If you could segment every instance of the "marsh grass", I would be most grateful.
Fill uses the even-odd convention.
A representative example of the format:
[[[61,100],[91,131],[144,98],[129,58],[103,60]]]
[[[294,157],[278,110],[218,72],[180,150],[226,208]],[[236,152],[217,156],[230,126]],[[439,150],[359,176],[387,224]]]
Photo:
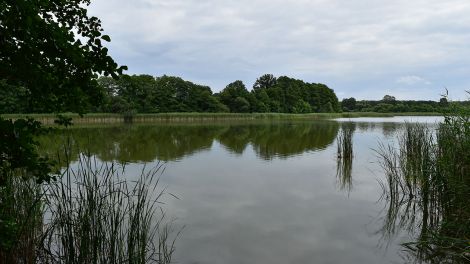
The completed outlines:
[[[441,115],[438,113],[388,113],[366,112],[321,113],[292,114],[288,113],[207,113],[185,112],[179,113],[145,113],[127,114],[105,113],[89,113],[81,117],[77,114],[69,113],[60,114],[64,117],[72,119],[74,124],[95,124],[134,123],[170,122],[172,123],[185,122],[231,121],[256,120],[309,120],[326,119],[343,118],[370,117],[382,117],[405,116],[411,115],[414,116],[421,115],[426,116]],[[54,114],[1,114],[0,116],[9,119],[16,119],[20,118],[31,117],[48,125],[54,125],[54,121],[58,117]]]
[[[34,263],[37,257],[37,245],[41,243],[43,220],[42,215],[44,206],[41,187],[33,180],[29,179],[25,180],[27,173],[23,170],[14,170],[12,175],[5,177],[6,181],[0,190],[0,198],[2,219],[6,223],[2,223],[2,227],[8,227],[0,231],[3,232],[2,237],[6,239],[0,242],[0,263]]]
[[[352,188],[352,176],[353,152],[353,143],[354,127],[352,123],[344,123],[342,127],[340,132],[337,137],[337,169],[336,173],[339,184],[340,190],[346,190],[350,191]]]
[[[400,230],[407,230],[416,237],[416,241],[403,244],[409,256],[417,263],[470,263],[470,208],[469,204],[470,194],[470,132],[468,112],[458,112],[445,117],[444,122],[438,125],[437,130],[433,130],[424,124],[406,124],[404,132],[398,137],[398,147],[382,145],[378,152],[385,175],[385,180],[382,184],[383,192],[383,197],[387,203],[385,217],[382,232],[388,236]]]
[[[61,180],[48,185],[46,189],[46,225],[41,257],[43,262],[52,263],[170,263],[172,255],[175,249],[171,225],[167,225],[165,214],[159,201],[164,191],[157,191],[159,173],[162,171],[162,164],[148,171],[144,169],[138,179],[130,181],[123,177],[124,168],[112,163],[100,163],[92,156],[81,155],[77,163],[71,167],[65,170]]]
[[[155,263],[171,263],[175,245],[175,240],[179,233],[174,230],[163,209],[160,201],[165,190],[158,188],[159,177],[163,171],[163,162],[151,169],[143,169],[138,177],[132,180],[125,178],[125,167],[112,162],[102,162],[90,155],[80,154],[78,161],[63,169],[57,181],[47,184],[39,184],[26,175],[18,175],[14,177],[7,177],[8,182],[1,190],[2,214],[7,215],[14,226],[11,245],[2,245],[0,252],[0,263],[124,263],[128,264]],[[70,148],[66,148],[66,154],[60,157],[70,157]],[[70,164],[68,159],[64,164]]]

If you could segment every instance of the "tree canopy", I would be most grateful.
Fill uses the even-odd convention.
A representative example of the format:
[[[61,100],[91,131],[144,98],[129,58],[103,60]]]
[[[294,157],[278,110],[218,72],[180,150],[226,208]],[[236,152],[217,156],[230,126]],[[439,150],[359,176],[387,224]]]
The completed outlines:
[[[255,83],[252,90],[248,90],[243,82],[239,80],[229,83],[220,93],[213,94],[210,87],[196,84],[177,77],[169,76],[154,77],[147,75],[135,75],[131,76],[125,75],[116,80],[109,77],[101,77],[98,81],[102,90],[106,92],[104,103],[101,107],[91,111],[114,112],[130,112],[145,113],[168,112],[229,112],[238,113],[261,112],[305,113],[316,112],[339,112],[340,108],[338,100],[333,90],[322,84],[307,83],[284,76],[277,78],[272,75],[267,74],[260,77]]]
[[[117,76],[127,67],[118,65],[108,54],[108,50],[102,43],[110,41],[110,37],[102,34],[101,20],[87,14],[86,6],[90,4],[90,0],[1,0],[0,5],[0,68],[0,93],[6,93],[12,87],[19,87],[27,97],[27,109],[31,112],[72,111],[81,112],[90,104],[97,104],[102,97],[94,77],[98,74]]]

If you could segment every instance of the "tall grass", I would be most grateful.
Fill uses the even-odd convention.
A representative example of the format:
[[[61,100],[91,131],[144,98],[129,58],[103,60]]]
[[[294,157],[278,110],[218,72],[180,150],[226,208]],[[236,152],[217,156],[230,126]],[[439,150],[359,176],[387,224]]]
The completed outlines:
[[[46,190],[46,203],[49,207],[45,214],[51,217],[45,221],[48,223],[43,246],[43,257],[47,262],[58,263],[170,263],[172,254],[174,250],[174,240],[170,240],[169,235],[172,229],[164,224],[165,214],[158,202],[162,195],[163,191],[155,192],[158,182],[158,174],[161,169],[161,165],[149,171],[143,171],[138,179],[132,182],[123,178],[123,168],[118,168],[116,164],[100,163],[92,157],[81,155],[75,169],[70,168],[65,171],[62,179],[48,186]]]
[[[354,128],[352,123],[344,123],[342,127],[340,132],[337,137],[337,176],[339,184],[341,190],[347,189],[349,192],[352,188],[352,175],[353,153],[353,140]]]
[[[43,223],[42,215],[44,206],[41,187],[32,179],[25,179],[27,173],[23,170],[14,170],[11,175],[5,176],[6,182],[0,189],[0,213],[2,217],[1,229],[3,241],[0,241],[0,263],[34,263],[37,258],[37,245],[41,244],[41,239]]]
[[[407,124],[405,130],[398,140],[398,148],[383,145],[378,152],[386,178],[382,185],[387,206],[383,232],[390,234],[394,233],[397,229],[405,229],[416,235],[416,240],[403,245],[415,262],[424,263],[470,263],[470,131],[469,114],[464,109],[451,115],[447,115],[443,123],[439,124],[435,131],[423,124]]]
[[[11,235],[18,238],[10,245],[2,245],[0,252],[0,263],[124,263],[128,264],[159,263],[171,263],[177,235],[168,221],[160,202],[164,190],[158,191],[158,178],[163,169],[162,164],[152,169],[144,169],[138,178],[132,181],[124,177],[125,168],[114,163],[101,163],[93,157],[82,154],[77,162],[64,169],[59,180],[45,185],[40,185],[31,180],[25,180],[20,177],[8,177],[10,182],[2,189],[0,201],[6,205],[1,207],[12,217],[11,222],[17,224],[16,233]]]
[[[249,120],[281,120],[285,119],[292,120],[311,120],[324,119],[366,117],[387,117],[413,115],[424,115],[428,116],[441,114],[437,113],[388,113],[366,112],[323,113],[289,114],[291,113],[206,113],[182,112],[180,113],[147,113],[127,114],[105,113],[90,113],[81,117],[77,114],[67,113],[63,113],[62,116],[68,118],[72,118],[74,124],[107,124],[133,122],[137,123],[156,122],[171,122],[175,123],[180,122],[220,121]],[[10,119],[16,119],[20,118],[31,117],[45,124],[52,125],[57,118],[56,114],[1,114],[2,117]]]

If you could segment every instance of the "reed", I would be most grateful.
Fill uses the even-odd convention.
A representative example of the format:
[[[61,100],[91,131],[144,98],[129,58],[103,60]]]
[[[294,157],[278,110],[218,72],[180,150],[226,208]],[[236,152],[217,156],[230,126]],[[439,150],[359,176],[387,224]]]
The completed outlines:
[[[352,123],[343,123],[341,130],[337,137],[337,171],[336,173],[339,184],[340,190],[346,190],[350,191],[352,188],[352,176],[353,152],[353,146],[354,124]]]
[[[381,145],[379,152],[381,164],[385,173],[385,180],[382,184],[384,193],[383,197],[387,202],[385,219],[382,231],[389,235],[400,229],[407,229],[411,234],[415,234],[416,240],[403,244],[409,255],[418,263],[468,263],[470,259],[470,207],[468,202],[470,198],[470,131],[469,114],[464,110],[445,116],[444,122],[440,124],[435,131],[422,124],[406,124],[405,131],[398,137],[398,147]]]
[[[35,263],[37,256],[37,245],[41,243],[41,239],[43,223],[43,212],[44,206],[41,186],[37,184],[34,180],[26,178],[27,172],[23,170],[16,170],[7,172],[13,174],[5,177],[6,181],[0,189],[0,230],[1,234],[0,247],[0,263]]]
[[[135,181],[124,178],[125,167],[112,162],[108,163],[99,162],[93,156],[81,154],[77,162],[65,168],[57,181],[47,184],[38,184],[23,170],[14,171],[0,190],[0,200],[1,226],[10,225],[11,234],[2,233],[0,244],[0,263],[120,263],[132,264],[155,263],[162,264],[171,263],[177,236],[167,218],[160,201],[165,190],[158,191],[159,176],[163,171],[163,162],[151,169],[144,169]],[[70,156],[70,148],[66,147],[66,158]],[[70,164],[69,160],[64,164]]]
[[[170,240],[171,227],[165,223],[165,214],[159,202],[164,191],[156,192],[158,181],[158,175],[162,168],[162,164],[148,171],[144,169],[138,179],[132,182],[123,177],[124,168],[112,163],[100,163],[95,158],[85,155],[81,155],[76,165],[65,170],[61,179],[47,186],[46,193],[47,215],[43,242],[41,250],[41,261],[51,263],[170,263],[172,255],[175,249],[174,240]]]
[[[106,113],[93,113],[85,114],[82,118],[78,114],[68,113],[61,114],[63,117],[72,118],[74,124],[102,124],[125,123],[133,122],[138,123],[167,122],[177,123],[180,122],[222,121],[245,120],[280,120],[284,119],[293,120],[309,120],[343,118],[370,117],[387,117],[413,115],[413,116],[420,115],[432,116],[433,115],[441,115],[438,113],[388,113],[366,112],[323,113],[289,114],[291,113],[209,113],[184,112],[180,113],[148,113],[128,114]],[[56,114],[2,114],[2,118],[13,119],[31,117],[47,125],[53,125],[56,118]]]

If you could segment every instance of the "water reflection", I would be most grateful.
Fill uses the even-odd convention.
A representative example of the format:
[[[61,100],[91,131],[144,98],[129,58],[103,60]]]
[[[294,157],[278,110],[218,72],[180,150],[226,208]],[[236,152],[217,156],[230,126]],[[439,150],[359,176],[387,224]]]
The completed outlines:
[[[84,128],[75,128],[56,131],[51,134],[40,139],[44,152],[54,155],[62,148],[67,140],[71,140],[72,159],[77,160],[79,150],[86,151],[104,161],[133,162],[150,162],[155,160],[170,161],[178,160],[202,151],[210,150],[215,140],[231,152],[240,155],[251,145],[259,158],[269,160],[275,157],[284,158],[301,154],[307,151],[313,151],[325,148],[333,142],[336,136],[339,126],[337,122],[288,123],[274,122],[274,123],[229,125],[225,124],[199,125],[170,125],[166,124],[148,126],[144,125]]]
[[[383,176],[374,150],[380,140],[393,140],[390,136],[400,129],[400,123],[337,122],[317,121],[246,123],[222,123],[179,125],[175,124],[141,125],[87,128],[74,128],[41,138],[44,151],[53,154],[62,147],[65,140],[71,138],[75,157],[80,149],[87,150],[103,161],[128,162],[129,175],[141,171],[144,162],[151,167],[156,159],[168,161],[161,183],[180,198],[163,201],[169,214],[186,227],[178,241],[175,260],[180,263],[380,263],[401,263],[399,241],[390,245],[386,253],[376,247],[382,234],[374,233],[382,227],[382,222],[373,221],[382,207],[377,201],[382,193],[376,179]],[[333,143],[341,138],[344,144],[338,149]]]
[[[437,133],[428,126],[417,124],[406,124],[398,138],[398,147],[383,145],[379,151],[381,163],[385,173],[385,179],[382,184],[385,204],[382,232],[386,239],[404,230],[413,235],[413,241],[404,244],[407,261],[415,263],[469,263],[469,232],[468,197],[470,189],[470,185],[466,179],[468,175],[468,158],[467,154],[470,146],[462,144],[468,137],[468,132],[461,132],[459,125],[446,123],[439,126]]]

